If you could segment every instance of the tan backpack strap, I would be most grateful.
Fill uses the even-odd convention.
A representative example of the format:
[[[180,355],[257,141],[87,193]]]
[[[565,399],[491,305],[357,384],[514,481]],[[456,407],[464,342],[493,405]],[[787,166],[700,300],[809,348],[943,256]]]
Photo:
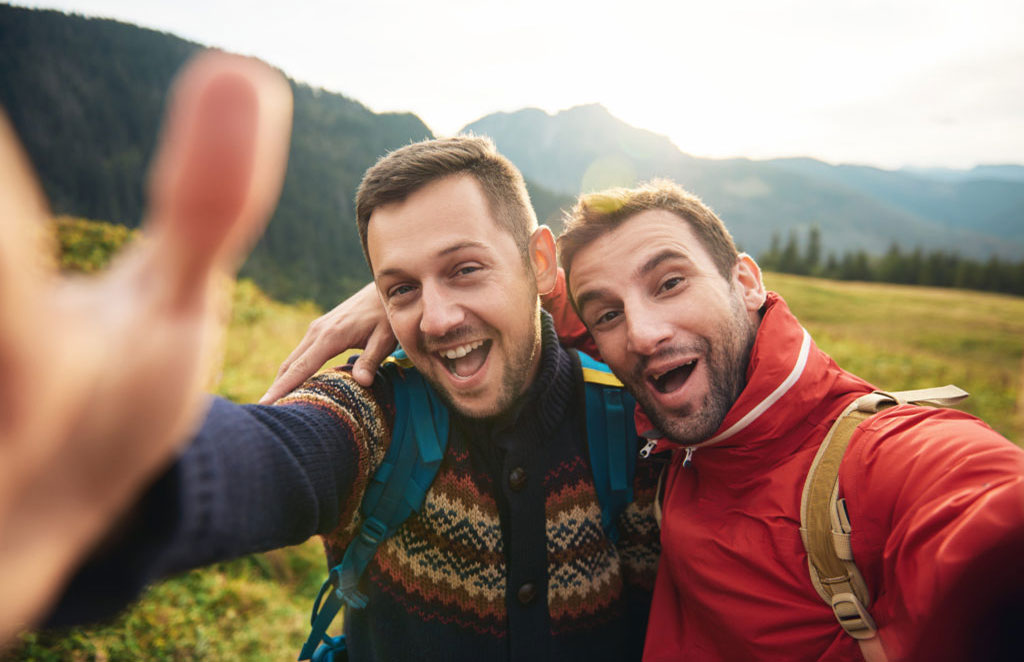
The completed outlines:
[[[887,660],[878,635],[878,630],[867,608],[871,601],[867,586],[853,561],[849,524],[844,501],[838,499],[838,476],[840,463],[856,427],[878,410],[897,404],[898,400],[886,394],[872,393],[859,398],[847,406],[829,431],[817,452],[806,479],[801,501],[801,536],[808,555],[808,564],[811,580],[820,596],[832,609],[841,627],[861,645],[862,654],[868,662],[883,662]]]
[[[954,405],[969,397],[969,393],[954,385],[948,385],[941,387],[912,390],[888,392],[878,391],[871,395],[880,395],[894,400],[899,404],[912,404],[945,407]]]
[[[833,425],[821,444],[808,473],[801,500],[801,536],[808,555],[809,572],[815,588],[824,601],[830,605],[839,623],[848,634],[857,640],[866,662],[886,662],[887,658],[877,627],[867,609],[871,599],[866,584],[853,559],[851,539],[852,528],[847,513],[845,499],[838,499],[838,476],[841,462],[854,431],[860,423],[881,410],[900,404],[947,406],[955,404],[969,396],[967,392],[953,385],[943,387],[893,392],[877,391],[860,397],[847,406]]]
[[[866,584],[853,559],[851,539],[852,528],[847,513],[845,499],[838,499],[838,476],[841,462],[854,431],[860,423],[881,410],[900,404],[947,406],[957,403],[968,397],[967,392],[953,385],[943,387],[893,392],[877,391],[860,397],[847,406],[830,429],[818,450],[807,476],[801,500],[801,536],[808,555],[809,572],[815,588],[824,601],[830,605],[839,623],[848,634],[857,640],[864,658],[869,662],[886,662],[887,658],[877,627],[867,609],[871,599]]]

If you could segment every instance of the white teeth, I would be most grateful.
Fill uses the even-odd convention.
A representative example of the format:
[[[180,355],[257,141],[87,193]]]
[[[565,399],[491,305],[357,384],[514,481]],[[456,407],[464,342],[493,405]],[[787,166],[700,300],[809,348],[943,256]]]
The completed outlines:
[[[484,344],[484,340],[481,340],[439,352],[443,357],[452,360],[460,358],[465,356],[472,351],[480,347]]]

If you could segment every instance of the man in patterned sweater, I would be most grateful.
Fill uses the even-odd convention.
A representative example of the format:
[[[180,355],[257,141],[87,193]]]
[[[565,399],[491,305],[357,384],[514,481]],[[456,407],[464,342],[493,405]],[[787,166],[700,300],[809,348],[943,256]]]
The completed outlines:
[[[657,470],[641,462],[635,477],[635,500],[620,517],[617,543],[605,536],[589,463],[583,413],[583,386],[578,356],[560,347],[550,317],[540,309],[538,295],[554,288],[557,277],[553,237],[547,228],[538,228],[521,175],[485,138],[463,137],[409,145],[387,156],[367,172],[356,198],[361,242],[395,334],[419,371],[446,400],[452,419],[447,452],[422,509],[379,547],[362,580],[369,605],[345,614],[351,660],[528,660],[561,659],[619,660],[640,658],[658,552],[658,536],[651,509]],[[129,536],[77,574],[54,620],[77,620],[79,607],[95,611],[98,593],[118,605],[146,582],[169,573],[250,552],[294,544],[321,533],[333,565],[358,531],[361,495],[388,448],[395,410],[387,375],[380,373],[371,390],[359,386],[346,368],[320,374],[272,406],[238,406],[218,399],[183,457],[150,490],[135,521],[150,534]]]

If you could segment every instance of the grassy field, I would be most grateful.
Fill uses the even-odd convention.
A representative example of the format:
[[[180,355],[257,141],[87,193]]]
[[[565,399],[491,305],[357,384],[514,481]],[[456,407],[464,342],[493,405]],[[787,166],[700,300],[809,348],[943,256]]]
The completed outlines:
[[[1020,405],[1024,338],[1024,299],[971,292],[828,281],[768,273],[768,286],[780,292],[820,345],[843,366],[884,388],[895,389],[955,383],[973,393],[964,409],[983,417],[1002,433],[1019,443],[1024,439],[1024,413]],[[308,611],[323,576],[323,555],[316,540],[301,546],[254,556],[188,573],[150,588],[142,600],[112,623],[101,627],[25,634],[20,645],[3,657],[10,660],[130,661],[246,660],[256,662],[293,659],[307,631]],[[280,363],[301,338],[309,321],[319,314],[312,305],[285,305],[267,299],[253,284],[242,281],[235,291],[235,305],[218,392],[243,403],[256,400],[270,383]]]
[[[954,383],[972,394],[960,408],[984,419],[1000,433],[1021,445],[1024,441],[1024,395],[1024,298],[978,292],[882,284],[841,282],[770,273],[765,278],[769,288],[781,293],[820,347],[832,355],[840,365],[883,389],[896,390]]]

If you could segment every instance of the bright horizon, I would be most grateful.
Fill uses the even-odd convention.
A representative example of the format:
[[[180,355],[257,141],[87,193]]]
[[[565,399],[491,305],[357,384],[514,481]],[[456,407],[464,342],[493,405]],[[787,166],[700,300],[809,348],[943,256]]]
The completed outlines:
[[[745,0],[693,4],[633,0],[626,11],[606,0],[559,2],[523,0],[512,9],[494,0],[451,0],[434,4],[381,0],[346,9],[337,2],[243,3],[230,0],[180,0],[174,3],[115,0],[57,0],[19,4],[115,19],[171,33],[198,43],[259,57],[299,81],[356,99],[376,112],[415,112],[437,135],[449,135],[487,114],[537,107],[551,114],[581,104],[599,103],[626,123],[668,136],[683,152],[702,157],[763,159],[804,155],[832,163],[859,163],[885,168],[918,167],[968,168],[981,164],[1024,163],[1024,3],[1008,0],[900,1],[781,0],[772,4]]]

